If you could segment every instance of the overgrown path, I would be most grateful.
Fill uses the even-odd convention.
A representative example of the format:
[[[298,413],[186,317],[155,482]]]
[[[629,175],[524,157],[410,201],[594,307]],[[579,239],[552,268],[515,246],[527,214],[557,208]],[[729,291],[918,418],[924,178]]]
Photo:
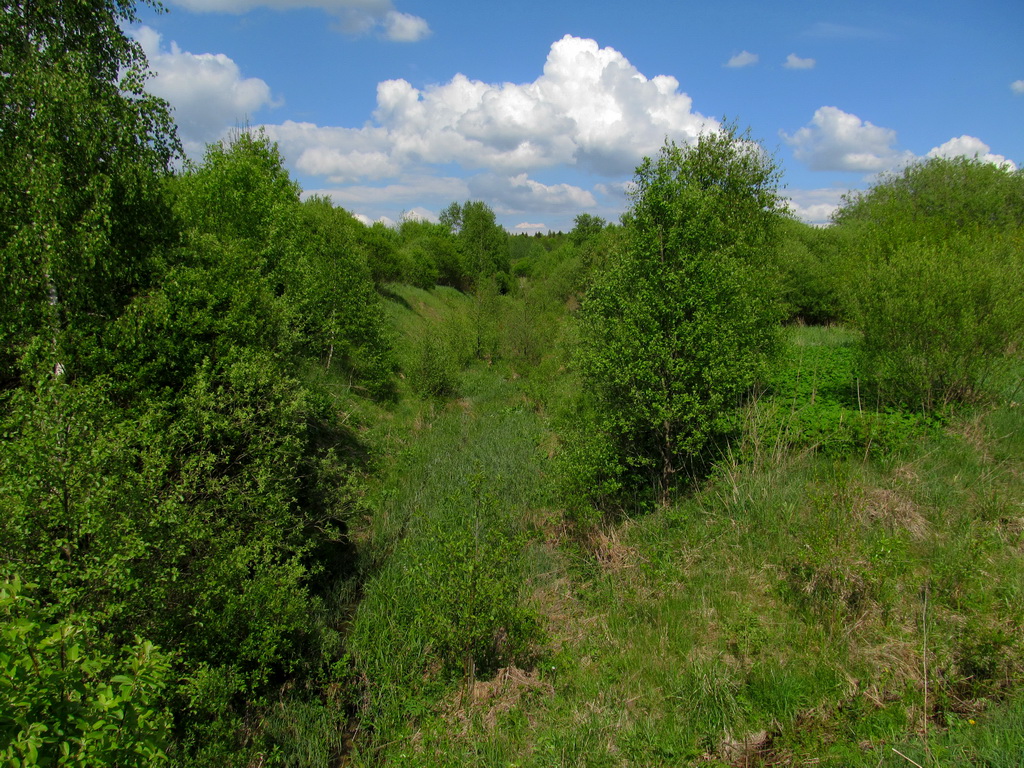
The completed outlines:
[[[362,534],[361,548],[367,555],[368,580],[354,622],[351,640],[353,658],[368,683],[361,728],[396,737],[462,680],[488,676],[496,669],[530,655],[539,636],[538,624],[526,602],[529,521],[545,501],[544,423],[513,383],[489,366],[479,365],[463,373],[460,399],[425,408],[413,421],[406,444],[385,475],[372,520]]]

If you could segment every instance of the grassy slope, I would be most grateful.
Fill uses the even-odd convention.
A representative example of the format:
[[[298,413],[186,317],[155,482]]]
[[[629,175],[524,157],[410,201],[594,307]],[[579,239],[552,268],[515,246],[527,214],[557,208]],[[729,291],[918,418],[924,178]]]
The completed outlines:
[[[364,552],[380,554],[357,620],[353,648],[368,691],[354,763],[440,765],[910,765],[894,748],[921,765],[1011,765],[1024,750],[1024,702],[1016,688],[1022,667],[1021,622],[1024,617],[1024,428],[1022,410],[1012,403],[938,427],[910,418],[847,426],[858,418],[850,387],[818,385],[842,370],[847,335],[808,328],[793,337],[790,366],[776,390],[750,409],[748,438],[716,476],[671,507],[578,538],[559,524],[558,514],[548,510],[545,421],[525,404],[518,379],[499,367],[479,364],[460,375],[455,401],[419,401],[393,433],[406,445],[381,489],[377,514],[364,531]],[[544,627],[528,652],[509,653],[498,670],[482,670],[467,687],[464,670],[437,661],[415,605],[460,605],[459,568],[433,567],[427,579],[409,579],[408,568],[436,561],[439,532],[465,530],[484,496],[497,500],[502,541],[512,543],[491,570],[522,589],[501,593]],[[402,289],[403,305],[394,304],[395,321],[410,345],[434,324],[470,311],[465,299]],[[830,421],[848,431],[837,446],[818,438]]]

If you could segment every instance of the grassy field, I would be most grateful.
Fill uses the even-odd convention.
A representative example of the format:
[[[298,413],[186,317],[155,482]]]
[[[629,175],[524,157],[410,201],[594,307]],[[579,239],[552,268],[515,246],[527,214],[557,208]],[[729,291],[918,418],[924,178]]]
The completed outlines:
[[[551,475],[556,440],[531,384],[503,364],[463,356],[438,390],[408,381],[421,394],[396,411],[387,436],[395,460],[377,489],[359,541],[364,560],[365,590],[352,626],[351,661],[364,690],[350,762],[355,765],[606,766],[750,765],[919,766],[1016,766],[1024,749],[1021,624],[1024,608],[1024,418],[1010,380],[1001,401],[938,420],[872,409],[852,378],[852,335],[838,327],[792,329],[784,364],[747,411],[744,434],[710,477],[663,509],[584,531],[564,523]],[[464,332],[474,301],[451,293],[402,289],[391,306],[408,372],[433,353],[423,345],[473,346]]]

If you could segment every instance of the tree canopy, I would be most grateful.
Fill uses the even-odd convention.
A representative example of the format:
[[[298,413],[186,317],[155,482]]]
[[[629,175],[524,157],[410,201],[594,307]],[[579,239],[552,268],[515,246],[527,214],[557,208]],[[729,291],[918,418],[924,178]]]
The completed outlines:
[[[17,368],[33,364],[24,355],[33,349],[35,358],[73,373],[75,359],[96,337],[97,324],[116,315],[135,292],[150,282],[158,254],[174,237],[166,205],[159,192],[159,181],[178,149],[167,105],[142,91],[147,69],[141,47],[122,30],[135,19],[135,2],[104,0],[71,3],[48,1],[5,3],[0,19],[0,74],[4,93],[0,109],[0,345],[0,364],[9,383]]]
[[[656,159],[647,159],[637,170],[631,208],[625,216],[625,246],[598,272],[582,306],[581,349],[577,360],[596,409],[595,433],[604,446],[594,450],[606,458],[590,467],[599,477],[585,480],[585,486],[614,489],[647,484],[663,498],[680,477],[692,472],[715,438],[728,431],[742,394],[755,382],[773,348],[778,314],[763,264],[772,245],[781,204],[775,190],[777,168],[759,146],[729,129],[703,136],[690,148],[667,144]]]

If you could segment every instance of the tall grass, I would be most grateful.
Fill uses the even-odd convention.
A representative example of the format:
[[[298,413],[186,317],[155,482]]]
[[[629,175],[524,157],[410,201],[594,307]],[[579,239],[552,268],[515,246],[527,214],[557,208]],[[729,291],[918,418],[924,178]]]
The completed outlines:
[[[529,577],[530,510],[542,505],[544,490],[539,471],[541,432],[536,414],[519,400],[498,372],[482,365],[460,373],[459,390],[463,397],[411,426],[408,442],[377,491],[374,514],[360,533],[364,555],[364,594],[351,628],[350,650],[364,690],[360,714],[365,737],[359,741],[361,759],[371,759],[396,739],[408,738],[420,719],[433,711],[441,699],[494,674],[499,668],[531,662],[542,634],[526,589]]]

